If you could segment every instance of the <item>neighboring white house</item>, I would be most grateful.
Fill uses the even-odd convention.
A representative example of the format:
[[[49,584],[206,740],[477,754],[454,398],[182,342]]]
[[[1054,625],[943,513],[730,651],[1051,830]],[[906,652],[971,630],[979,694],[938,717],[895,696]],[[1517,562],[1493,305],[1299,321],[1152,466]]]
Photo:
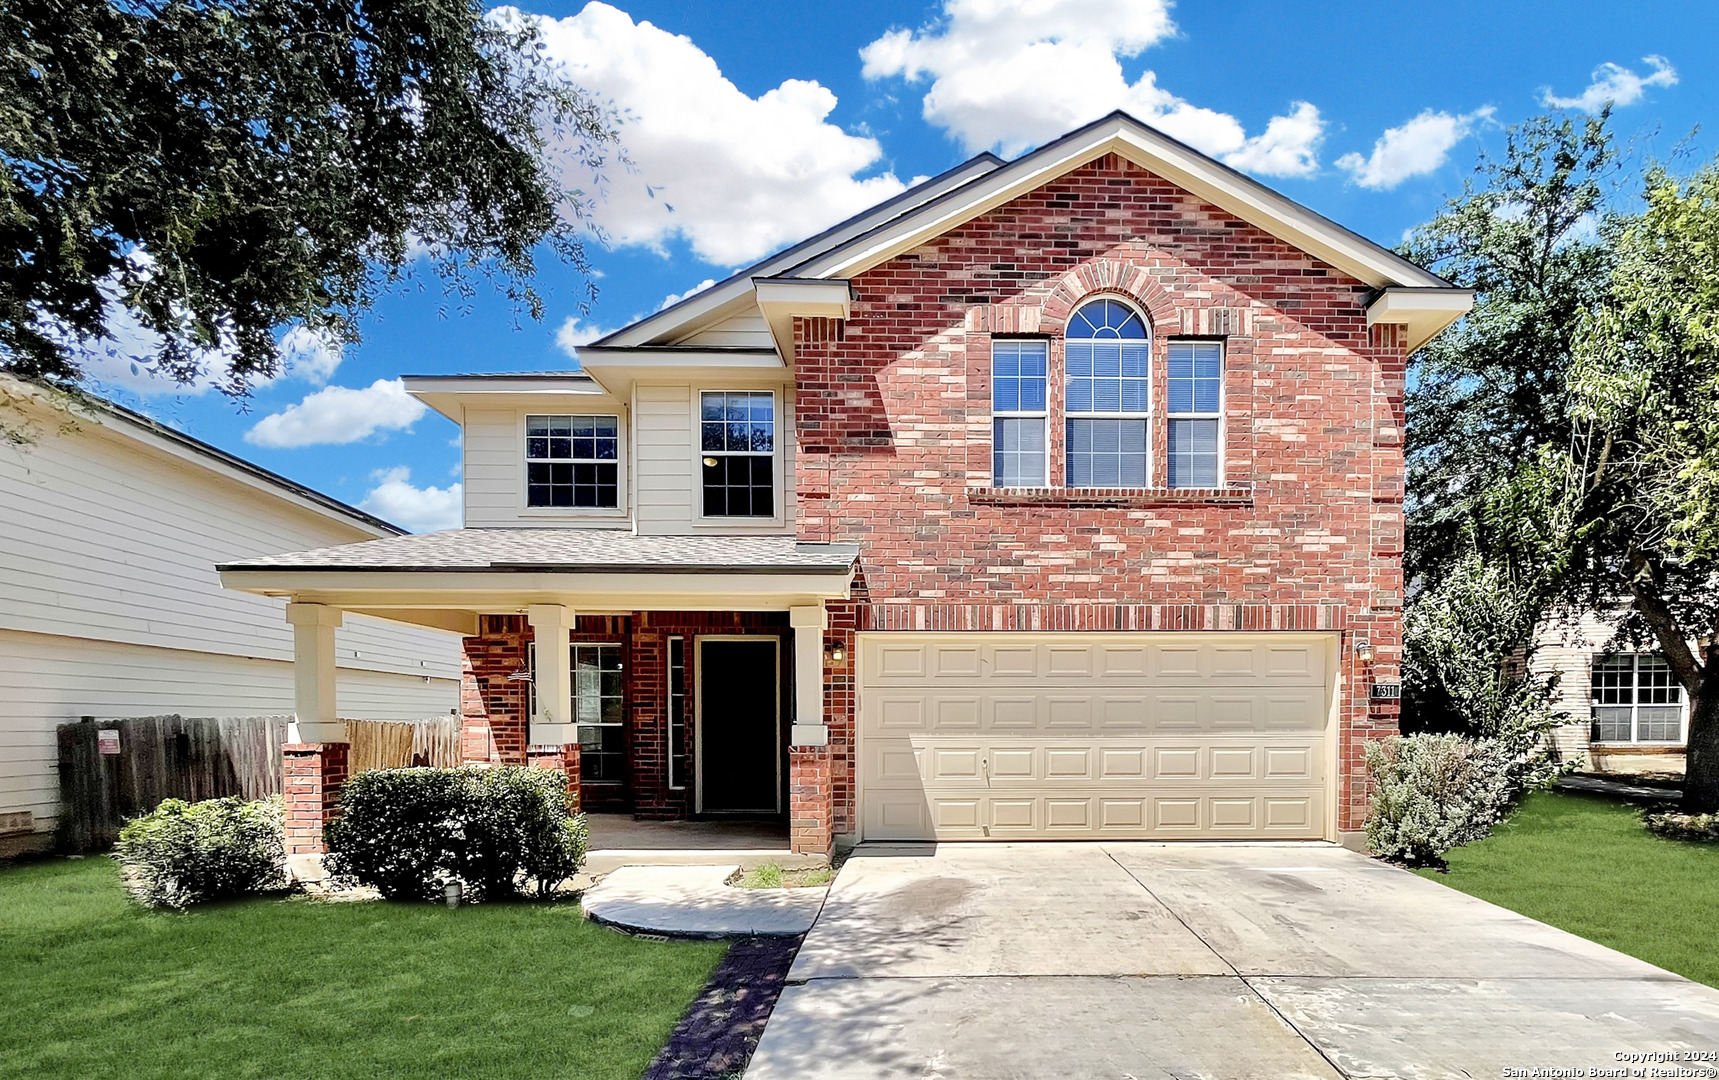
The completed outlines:
[[[56,726],[85,716],[120,717],[174,713],[202,716],[289,714],[294,710],[293,635],[280,600],[222,589],[214,565],[238,558],[399,535],[394,526],[113,404],[87,405],[67,411],[37,388],[0,374],[0,430],[29,432],[30,443],[0,439],[0,836],[53,830],[58,802]],[[461,642],[455,634],[349,614],[337,635],[339,712],[351,718],[406,720],[448,714],[458,706]]]
[[[1585,613],[1575,622],[1552,621],[1542,629],[1532,668],[1539,673],[1558,672],[1561,676],[1554,708],[1570,718],[1555,734],[1557,745],[1564,758],[1585,756],[1592,771],[1627,773],[1680,773],[1684,772],[1688,716],[1687,696],[1662,656],[1652,651],[1609,650],[1616,626],[1595,613]]]

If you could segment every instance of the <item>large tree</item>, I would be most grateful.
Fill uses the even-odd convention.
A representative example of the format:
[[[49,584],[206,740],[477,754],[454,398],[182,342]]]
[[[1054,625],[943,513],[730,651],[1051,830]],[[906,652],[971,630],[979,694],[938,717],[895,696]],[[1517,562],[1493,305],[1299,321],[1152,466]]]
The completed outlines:
[[[1606,230],[1617,255],[1602,301],[1584,321],[1569,374],[1570,409],[1576,428],[1571,467],[1582,483],[1581,514],[1574,552],[1578,598],[1598,608],[1627,604],[1622,633],[1657,645],[1690,698],[1685,808],[1691,812],[1719,812],[1719,162],[1682,182],[1660,168],[1648,172],[1644,212],[1611,220]]]
[[[9,0],[0,9],[0,154],[8,165],[0,190],[0,368],[66,385],[78,380],[82,348],[109,335],[122,308],[159,343],[139,361],[180,382],[199,377],[212,354],[223,358],[223,389],[238,394],[276,371],[281,328],[298,324],[332,340],[356,340],[358,315],[426,250],[445,287],[464,297],[487,279],[535,318],[543,303],[532,287],[535,254],[545,247],[584,272],[581,232],[615,136],[611,113],[559,75],[529,19],[491,17],[473,0]]]
[[[1466,559],[1475,530],[1495,532],[1483,518],[1516,474],[1546,447],[1566,448],[1570,437],[1564,385],[1574,339],[1583,314],[1597,303],[1605,287],[1608,249],[1595,230],[1618,165],[1606,115],[1576,118],[1556,114],[1536,117],[1506,131],[1501,158],[1482,155],[1473,180],[1403,246],[1405,255],[1477,293],[1475,306],[1463,320],[1411,357],[1407,395],[1408,523],[1405,572],[1415,592]]]

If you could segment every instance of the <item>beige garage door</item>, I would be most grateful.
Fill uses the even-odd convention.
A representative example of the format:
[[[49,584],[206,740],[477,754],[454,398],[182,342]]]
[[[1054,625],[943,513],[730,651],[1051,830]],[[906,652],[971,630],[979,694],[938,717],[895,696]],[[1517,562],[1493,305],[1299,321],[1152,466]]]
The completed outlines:
[[[1327,832],[1329,724],[1335,635],[1203,633],[1199,634],[971,634],[871,633],[859,636],[860,815],[866,840],[1105,838],[1318,838]]]

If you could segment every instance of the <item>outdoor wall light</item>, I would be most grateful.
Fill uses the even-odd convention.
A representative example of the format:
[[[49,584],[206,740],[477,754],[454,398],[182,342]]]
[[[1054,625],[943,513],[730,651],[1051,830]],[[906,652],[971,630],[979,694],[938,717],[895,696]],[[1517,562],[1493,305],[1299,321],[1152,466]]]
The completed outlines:
[[[830,661],[835,664],[839,664],[844,662],[846,658],[846,654],[845,650],[842,646],[838,645],[830,648],[828,655]]]
[[[1373,649],[1369,638],[1365,637],[1360,637],[1356,639],[1355,647],[1356,653],[1359,659],[1364,663],[1371,663],[1373,659]]]

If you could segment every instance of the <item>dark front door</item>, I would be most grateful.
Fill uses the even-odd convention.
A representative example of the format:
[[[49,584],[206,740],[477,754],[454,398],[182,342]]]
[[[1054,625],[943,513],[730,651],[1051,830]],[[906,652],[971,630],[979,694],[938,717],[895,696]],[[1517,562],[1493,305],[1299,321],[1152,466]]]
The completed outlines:
[[[779,772],[782,746],[779,725],[779,640],[773,637],[699,638],[698,700],[698,738],[700,810],[706,813],[779,813]]]

